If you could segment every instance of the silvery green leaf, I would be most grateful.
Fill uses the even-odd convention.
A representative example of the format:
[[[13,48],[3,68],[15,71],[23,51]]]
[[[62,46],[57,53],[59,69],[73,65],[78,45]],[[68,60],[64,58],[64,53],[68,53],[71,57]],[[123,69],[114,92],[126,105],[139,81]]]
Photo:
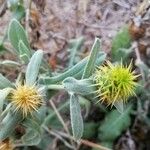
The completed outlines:
[[[9,111],[9,112],[2,121],[1,123],[0,121],[0,141],[2,141],[10,136],[11,134],[14,130],[16,126],[16,125],[20,123],[22,119],[22,115],[19,113],[15,113],[11,111]]]
[[[106,115],[105,119],[101,124],[99,128],[99,133],[98,138],[102,140],[100,141],[114,141],[117,137],[121,135],[122,132],[128,128],[131,123],[131,121],[130,114],[132,110],[132,106],[131,105],[127,105],[129,106],[126,108],[122,114],[117,111],[118,110],[113,110],[108,114]]]
[[[78,63],[77,64],[66,71],[65,72],[53,77],[41,77],[39,82],[42,84],[46,84],[47,85],[57,83],[64,80],[66,78],[70,76],[73,76],[77,74],[81,71],[84,71],[82,70],[85,65],[87,61],[88,57],[87,57],[85,58]]]
[[[4,101],[10,92],[11,90],[11,88],[7,88],[0,90],[0,115],[2,113],[3,109],[3,107]]]
[[[42,84],[46,85],[53,84],[63,81],[65,78],[70,77],[81,78],[84,70],[84,68],[88,60],[89,56],[85,58],[78,63],[74,66],[69,69],[63,73],[60,74],[56,76],[50,77],[41,77],[39,81],[41,85]],[[103,52],[99,52],[101,53],[98,53],[97,59],[95,65],[96,66],[97,66],[101,65],[104,61],[106,57],[106,54]]]
[[[9,87],[14,87],[14,85],[6,78],[1,74],[0,75],[0,89],[1,89]]]
[[[39,144],[41,140],[40,126],[35,120],[31,119],[28,118],[24,123],[24,126],[26,126],[26,133],[22,136],[21,141],[22,139],[23,144],[30,146]]]
[[[87,78],[91,76],[93,72],[95,67],[95,63],[98,55],[98,51],[100,50],[100,39],[96,38],[94,43],[89,57],[84,70],[82,78]]]
[[[63,85],[68,92],[72,92],[78,94],[84,95],[88,95],[94,92],[95,90],[94,86],[92,86],[92,81],[88,79],[86,79],[78,80],[72,77],[70,77],[66,78],[63,82]]]
[[[23,63],[28,63],[31,56],[31,52],[29,48],[28,50],[28,47],[24,44],[22,40],[20,40],[19,43],[19,54],[21,61],[25,62]]]
[[[43,51],[41,50],[39,50],[35,52],[31,58],[29,64],[28,64],[25,76],[26,80],[26,84],[31,85],[35,84],[39,71],[43,56]]]
[[[41,134],[35,130],[34,130],[30,128],[26,130],[26,134],[24,136],[23,134],[22,140],[23,144],[30,146],[36,145],[40,143],[41,139]]]
[[[19,54],[19,48],[18,44],[19,46],[19,41],[22,40],[25,45],[29,50],[30,48],[26,33],[24,29],[20,23],[15,19],[12,19],[9,25],[8,32],[8,36],[11,43],[13,47],[14,47],[18,54]]]
[[[72,93],[70,96],[70,110],[71,124],[72,128],[73,136],[76,140],[80,140],[83,134],[83,120],[82,118],[80,105],[78,100],[78,96]]]

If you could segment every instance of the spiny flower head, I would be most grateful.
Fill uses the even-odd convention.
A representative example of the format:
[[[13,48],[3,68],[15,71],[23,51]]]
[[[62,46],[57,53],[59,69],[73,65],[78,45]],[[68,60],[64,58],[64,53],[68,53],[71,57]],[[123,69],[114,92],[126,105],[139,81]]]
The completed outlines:
[[[14,148],[14,147],[10,140],[7,139],[2,142],[0,140],[0,150],[13,150]]]
[[[37,111],[38,109],[42,104],[42,95],[38,89],[35,85],[31,86],[24,84],[25,85],[18,84],[14,90],[12,91],[12,95],[11,100],[13,105],[15,109],[15,111],[20,111],[23,115],[25,118],[28,114],[32,114],[33,111]]]
[[[122,65],[122,64],[123,63],[114,65],[109,62],[107,62],[107,66],[102,66],[97,69],[95,73],[95,77],[94,78],[96,83],[97,89],[97,93],[100,98],[100,101],[105,102],[109,105],[113,105],[115,102],[122,101],[124,102],[127,101],[128,97],[131,96],[135,95],[134,91],[137,85],[136,80],[135,82],[136,78],[140,75],[135,75],[133,71],[131,71],[132,67],[132,63],[127,67]]]

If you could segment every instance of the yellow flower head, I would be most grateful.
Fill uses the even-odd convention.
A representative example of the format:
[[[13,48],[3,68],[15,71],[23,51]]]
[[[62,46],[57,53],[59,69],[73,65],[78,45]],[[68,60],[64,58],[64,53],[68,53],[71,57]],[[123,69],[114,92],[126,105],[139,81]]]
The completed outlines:
[[[135,80],[138,76],[139,75],[134,75],[134,72],[131,71],[131,62],[130,65],[127,67],[123,66],[122,64],[123,63],[114,65],[109,62],[107,62],[107,66],[102,66],[97,69],[95,75],[95,80],[97,88],[97,93],[100,98],[100,101],[105,102],[109,105],[113,105],[115,102],[122,101],[124,102],[127,101],[128,97],[131,96],[135,95],[134,91],[137,85],[137,84],[135,81]]]
[[[11,141],[7,139],[2,142],[0,140],[0,150],[13,150],[14,148],[13,144],[10,142]]]
[[[16,90],[15,88],[12,92],[12,98],[11,96],[12,103],[15,109],[15,111],[20,111],[23,115],[25,118],[28,114],[32,114],[33,111],[37,111],[40,106],[42,105],[42,96],[38,90],[36,86],[32,86],[24,85],[19,84],[18,86],[17,84]]]

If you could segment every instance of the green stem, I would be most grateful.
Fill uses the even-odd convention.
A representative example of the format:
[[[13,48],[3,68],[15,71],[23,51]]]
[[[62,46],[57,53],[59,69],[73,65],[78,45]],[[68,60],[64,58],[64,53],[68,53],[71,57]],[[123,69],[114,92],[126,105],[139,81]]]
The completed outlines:
[[[64,88],[64,86],[63,85],[51,84],[47,86],[48,89],[57,90],[63,90]]]

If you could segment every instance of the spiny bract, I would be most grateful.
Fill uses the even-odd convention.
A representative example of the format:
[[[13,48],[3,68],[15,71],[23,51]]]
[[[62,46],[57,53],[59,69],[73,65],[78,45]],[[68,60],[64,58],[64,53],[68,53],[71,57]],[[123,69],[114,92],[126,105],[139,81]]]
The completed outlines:
[[[134,91],[137,85],[136,81],[135,80],[138,76],[139,75],[134,75],[134,72],[131,71],[132,63],[127,67],[126,67],[121,64],[123,63],[114,65],[109,62],[107,62],[107,65],[99,67],[96,71],[95,73],[95,77],[94,78],[96,83],[97,89],[96,93],[98,94],[98,97],[100,97],[100,101],[104,102],[105,101],[108,105],[112,105],[116,102],[121,101],[125,102],[129,98],[127,97],[135,95]]]
[[[11,96],[12,103],[15,109],[15,111],[20,111],[23,115],[25,118],[28,114],[32,114],[33,111],[37,111],[40,106],[41,106],[42,102],[42,96],[39,92],[36,86],[32,86],[24,85],[19,84],[18,86],[17,84],[16,90],[15,88],[12,92],[12,98]]]

